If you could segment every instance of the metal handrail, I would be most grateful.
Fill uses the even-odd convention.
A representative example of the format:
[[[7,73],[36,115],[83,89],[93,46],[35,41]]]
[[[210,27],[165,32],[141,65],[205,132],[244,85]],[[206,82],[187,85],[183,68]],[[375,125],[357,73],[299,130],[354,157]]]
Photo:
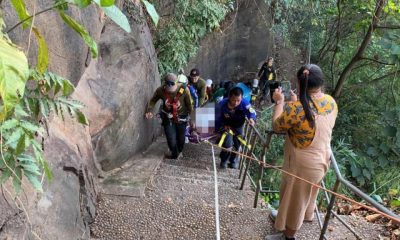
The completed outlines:
[[[246,123],[245,128],[245,138],[247,142],[253,140],[251,150],[242,148],[241,153],[248,156],[254,156],[257,160],[265,162],[265,157],[269,149],[269,146],[272,139],[272,135],[286,135],[269,130],[267,132],[267,140],[262,136],[257,128]],[[334,171],[336,176],[336,181],[332,191],[337,192],[341,184],[347,187],[351,191],[357,195],[362,199],[380,211],[393,217],[400,218],[400,217],[370,197],[343,177],[341,173],[333,153],[332,151],[330,159],[331,161],[331,167]],[[275,191],[267,191],[263,190],[262,183],[263,174],[265,166],[261,163],[258,177],[255,180],[248,171],[251,163],[255,161],[248,160],[244,157],[240,157],[240,174],[239,178],[242,178],[241,189],[242,191],[246,177],[248,176],[252,184],[256,188],[255,191],[254,208],[256,208],[260,192],[277,192]],[[323,225],[322,224],[319,217],[319,224],[321,229],[320,240],[326,239],[325,234],[332,214],[333,215],[360,240],[361,238],[349,224],[348,224],[333,211],[336,196],[331,193],[330,200],[328,195],[325,191],[325,198],[328,204],[328,206]],[[259,158],[255,156],[254,151],[256,143],[262,148]],[[242,176],[243,170],[245,169],[244,173]],[[318,209],[315,210],[318,214]]]

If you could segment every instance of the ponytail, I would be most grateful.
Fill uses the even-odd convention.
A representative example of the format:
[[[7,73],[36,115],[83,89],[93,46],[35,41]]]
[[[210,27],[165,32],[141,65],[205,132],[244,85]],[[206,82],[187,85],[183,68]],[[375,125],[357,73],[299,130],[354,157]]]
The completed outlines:
[[[310,100],[312,101],[308,93],[307,92],[308,82],[309,70],[305,69],[304,69],[300,77],[299,78],[300,91],[299,95],[300,101],[302,105],[303,109],[305,113],[305,116],[308,121],[309,122],[311,127],[314,127],[315,123],[314,117],[310,108],[309,102]]]

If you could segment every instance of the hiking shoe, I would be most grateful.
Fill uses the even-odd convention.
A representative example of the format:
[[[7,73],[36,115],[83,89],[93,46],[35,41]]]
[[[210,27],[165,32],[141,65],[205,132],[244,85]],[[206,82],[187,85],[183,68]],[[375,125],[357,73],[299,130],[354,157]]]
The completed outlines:
[[[272,209],[269,215],[270,218],[274,223],[276,219],[278,214],[278,211],[274,209]]]
[[[229,163],[228,167],[232,169],[238,169],[238,164],[236,163]]]
[[[176,160],[178,157],[179,156],[175,156],[169,153],[165,154],[164,153],[164,158],[167,159],[172,159]]]
[[[295,240],[295,238],[290,238],[286,237],[283,233],[278,233],[276,234],[267,235],[265,239],[266,240]]]
[[[220,169],[226,169],[227,167],[227,163],[225,162],[221,162],[220,165]]]
[[[282,233],[276,233],[278,234],[274,234],[268,235],[266,236],[265,240],[286,240],[286,238],[284,234]]]

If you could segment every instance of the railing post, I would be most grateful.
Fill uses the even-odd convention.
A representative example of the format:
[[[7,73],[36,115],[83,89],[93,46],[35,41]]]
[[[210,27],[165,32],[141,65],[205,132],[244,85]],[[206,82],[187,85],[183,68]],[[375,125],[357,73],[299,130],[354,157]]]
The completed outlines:
[[[249,128],[250,128],[248,123],[246,121],[244,131],[244,137],[247,142],[249,138],[248,139],[249,135]],[[242,167],[244,157],[243,156],[239,156],[239,168],[241,168],[241,165]],[[241,148],[241,151],[240,152],[244,154],[245,150],[245,148]]]
[[[267,145],[264,145],[263,148],[262,153],[260,159],[262,159],[263,164],[259,163],[260,167],[259,169],[259,173],[257,181],[257,185],[256,190],[254,202],[254,208],[256,208],[257,207],[259,194],[262,188],[262,182],[264,170],[265,156],[267,149]]]
[[[318,239],[323,240],[328,226],[332,211],[333,207],[335,203],[335,199],[336,197],[333,193],[329,202],[329,203],[326,214],[323,227],[321,231],[320,238]],[[333,192],[337,192],[338,189],[340,185],[340,183],[339,179],[337,179],[334,186],[333,191]]]
[[[249,128],[251,128],[249,132],[249,138],[245,140],[248,141],[249,141],[251,145],[250,149],[249,149],[245,147],[243,153],[243,158],[241,162],[239,174],[239,179],[242,178],[243,169],[246,164],[247,159],[248,160],[245,156],[251,156],[254,149],[255,144],[256,142],[257,136],[255,132],[252,127]]]
[[[252,161],[253,160],[249,159],[246,165],[246,160],[244,160],[245,170],[243,173],[243,175],[241,185],[239,189],[242,190],[243,190],[247,174],[247,173]],[[252,154],[254,150],[255,146],[255,144],[258,138],[257,134],[254,134],[254,136],[250,150],[248,151],[246,155],[249,154],[252,158]]]

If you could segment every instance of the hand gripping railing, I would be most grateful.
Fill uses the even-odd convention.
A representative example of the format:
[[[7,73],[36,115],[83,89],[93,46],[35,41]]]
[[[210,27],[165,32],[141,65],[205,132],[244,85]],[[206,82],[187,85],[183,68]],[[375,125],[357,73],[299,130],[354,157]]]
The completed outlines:
[[[241,181],[240,191],[244,188],[246,177],[248,177],[252,185],[255,189],[254,208],[258,207],[257,206],[260,193],[272,193],[280,191],[263,190],[262,182],[264,175],[264,169],[269,167],[259,163],[266,163],[265,158],[269,148],[273,135],[283,135],[270,131],[265,132],[267,135],[266,140],[255,127],[246,123],[244,132],[246,141],[250,142],[251,146],[250,148],[246,148],[242,147],[240,151],[240,162],[239,166],[240,168],[239,177]],[[337,192],[341,184],[346,187],[352,192],[381,212],[395,218],[400,219],[400,217],[374,200],[344,178],[341,174],[337,162],[332,152],[331,157],[331,168],[335,171],[336,181],[332,190],[333,192]],[[325,235],[331,216],[334,216],[359,239],[362,239],[357,232],[338,215],[333,210],[336,197],[333,193],[329,196],[328,192],[324,191],[324,195],[328,205],[326,214],[323,224],[321,220],[318,208],[316,210],[318,222],[321,229],[320,240],[327,239]],[[249,170],[254,162],[258,165],[258,173],[254,179],[249,172]],[[325,184],[323,180],[321,184],[323,188],[325,188]],[[275,161],[269,164],[275,165]],[[259,154],[254,152],[258,150]],[[245,156],[249,156],[251,158],[246,158]],[[257,161],[251,160],[256,159]]]

